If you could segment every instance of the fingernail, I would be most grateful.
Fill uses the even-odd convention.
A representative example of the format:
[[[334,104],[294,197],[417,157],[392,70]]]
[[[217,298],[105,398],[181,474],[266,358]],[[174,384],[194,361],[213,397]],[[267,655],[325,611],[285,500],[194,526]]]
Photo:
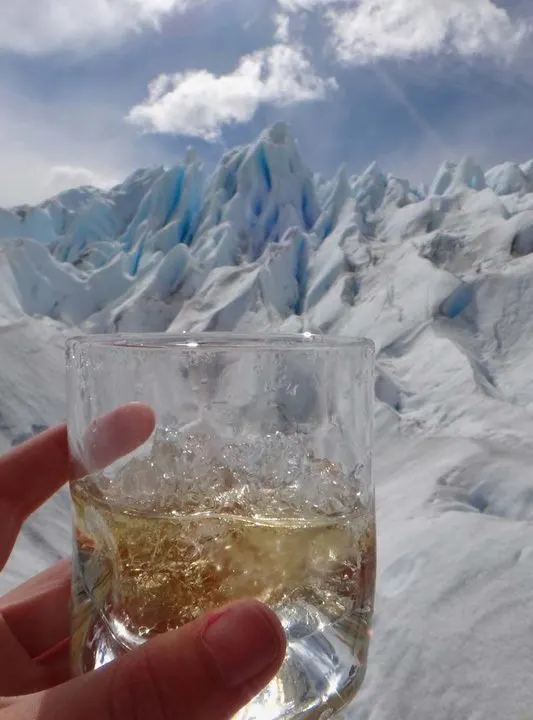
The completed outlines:
[[[202,635],[202,642],[215,664],[222,678],[228,686],[238,686],[248,682],[272,665],[281,652],[281,633],[275,626],[276,621],[267,608],[256,602],[245,602],[231,607],[210,618]]]

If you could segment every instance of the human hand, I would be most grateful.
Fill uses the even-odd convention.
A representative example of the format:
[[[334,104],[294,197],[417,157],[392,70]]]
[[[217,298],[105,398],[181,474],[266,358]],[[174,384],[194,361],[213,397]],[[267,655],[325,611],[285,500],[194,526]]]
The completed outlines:
[[[274,613],[257,601],[243,601],[211,613],[176,631],[158,637],[106,667],[75,679],[69,676],[69,628],[70,562],[64,561],[32,579],[0,599],[0,697],[0,720],[165,720],[170,717],[185,720],[225,720],[230,718],[262,689],[278,671],[285,653],[285,635]],[[62,426],[48,431],[0,457],[0,569],[4,567],[24,520],[66,482],[71,473],[66,428]],[[104,418],[92,448],[100,453],[102,467],[146,441],[153,429],[153,414],[144,406],[131,404]]]

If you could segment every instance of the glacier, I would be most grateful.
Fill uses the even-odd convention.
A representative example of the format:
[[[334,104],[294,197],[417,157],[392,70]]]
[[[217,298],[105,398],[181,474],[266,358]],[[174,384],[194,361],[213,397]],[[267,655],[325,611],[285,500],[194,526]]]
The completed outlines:
[[[73,329],[87,332],[306,331],[371,337],[378,349],[375,463],[380,567],[375,630],[368,677],[361,695],[344,716],[352,720],[449,720],[523,720],[533,703],[533,655],[530,651],[533,619],[533,162],[505,163],[485,172],[470,158],[443,164],[427,188],[387,174],[375,163],[356,176],[342,166],[331,180],[307,169],[288,126],[278,122],[249,145],[227,151],[211,174],[191,150],[176,167],[140,169],[110,191],[84,187],[67,191],[39,205],[0,210],[0,452],[64,418],[64,340]],[[0,585],[2,591],[70,552],[69,499],[63,490],[28,521]]]

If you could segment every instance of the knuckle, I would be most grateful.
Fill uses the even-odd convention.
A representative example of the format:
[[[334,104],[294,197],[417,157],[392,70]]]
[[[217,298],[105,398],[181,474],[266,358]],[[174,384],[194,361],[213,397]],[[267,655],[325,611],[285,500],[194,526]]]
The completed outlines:
[[[155,669],[152,654],[147,646],[117,662],[115,666],[108,699],[109,713],[109,720],[166,720],[176,720],[175,714],[172,714],[164,699],[164,694],[161,682]]]

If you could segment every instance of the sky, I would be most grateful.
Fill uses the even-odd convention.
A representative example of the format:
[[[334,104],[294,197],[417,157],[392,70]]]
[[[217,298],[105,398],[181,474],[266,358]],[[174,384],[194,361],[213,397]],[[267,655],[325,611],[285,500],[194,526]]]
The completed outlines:
[[[138,167],[176,164],[191,145],[211,168],[227,148],[252,141],[265,126],[281,119],[289,123],[310,169],[330,176],[343,161],[356,174],[376,159],[383,170],[417,182],[431,180],[441,162],[470,155],[485,168],[506,160],[521,162],[533,157],[533,3],[527,0],[242,0],[19,0],[0,6],[0,206],[35,203],[66,188],[88,183],[104,187],[119,182]]]

